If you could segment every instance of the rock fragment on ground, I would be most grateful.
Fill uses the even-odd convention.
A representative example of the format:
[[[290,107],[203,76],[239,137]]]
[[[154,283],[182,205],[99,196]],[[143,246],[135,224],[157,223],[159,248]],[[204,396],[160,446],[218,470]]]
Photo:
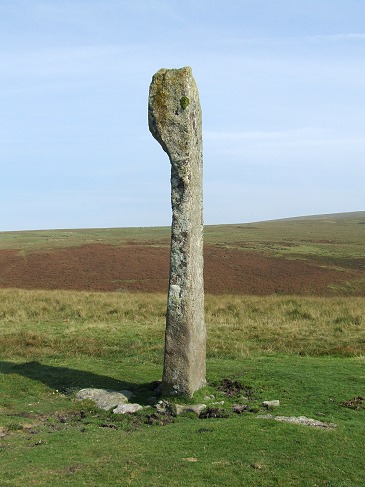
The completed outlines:
[[[281,401],[277,400],[262,401],[262,406],[268,408],[275,408],[280,406],[280,402]]]
[[[176,409],[176,415],[192,412],[197,416],[199,417],[201,413],[206,407],[206,405],[204,404],[183,405],[181,405],[177,404],[175,405]]]
[[[87,399],[95,403],[96,406],[104,410],[109,410],[121,404],[127,403],[128,401],[133,395],[132,391],[125,390],[118,392],[105,389],[90,388],[86,388],[79,391],[75,396],[75,400],[80,401]]]
[[[316,427],[328,429],[335,428],[337,424],[331,423],[327,423],[317,420],[309,418],[302,416],[297,417],[293,416],[285,417],[287,416],[277,416],[271,414],[259,415],[255,418],[262,419],[268,419],[295,424],[303,424],[301,425]]]
[[[124,404],[119,404],[113,411],[114,414],[121,414],[134,413],[138,411],[143,409],[144,408],[140,405],[136,403],[126,403]]]
[[[248,405],[246,404],[234,404],[233,407],[233,412],[235,412],[237,414],[242,414],[244,412],[248,411]]]
[[[172,410],[171,406],[169,402],[165,400],[159,400],[155,405],[154,407],[158,412],[163,414],[172,412]]]

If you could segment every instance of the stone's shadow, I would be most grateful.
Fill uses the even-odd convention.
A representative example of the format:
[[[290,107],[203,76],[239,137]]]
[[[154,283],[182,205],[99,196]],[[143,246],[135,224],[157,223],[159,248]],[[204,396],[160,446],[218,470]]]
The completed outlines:
[[[95,388],[110,389],[115,391],[128,390],[132,391],[136,396],[145,397],[154,395],[154,391],[159,384],[159,381],[139,384],[125,381],[121,381],[111,377],[101,375],[86,371],[59,366],[53,366],[42,364],[36,361],[27,362],[19,364],[5,361],[0,361],[0,373],[5,374],[19,374],[29,379],[41,382],[50,388],[60,392],[69,393],[79,389],[91,387]]]

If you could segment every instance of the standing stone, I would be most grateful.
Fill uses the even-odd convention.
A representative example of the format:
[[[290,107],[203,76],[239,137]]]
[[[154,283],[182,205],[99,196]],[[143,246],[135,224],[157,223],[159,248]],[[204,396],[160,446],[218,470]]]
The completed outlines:
[[[162,385],[162,393],[167,394],[191,395],[205,385],[206,359],[206,334],[204,316],[203,249],[202,143],[202,119],[198,91],[190,66],[179,69],[161,69],[153,76],[149,93],[149,130],[168,155],[171,163],[171,191],[172,217],[170,271],[165,340],[164,367]]]

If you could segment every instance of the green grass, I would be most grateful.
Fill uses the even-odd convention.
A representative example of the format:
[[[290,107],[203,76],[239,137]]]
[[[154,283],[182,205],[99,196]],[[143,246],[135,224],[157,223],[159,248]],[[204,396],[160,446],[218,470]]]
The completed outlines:
[[[206,296],[206,317],[208,329],[207,377],[208,387],[192,400],[200,402],[208,392],[225,401],[221,418],[200,419],[186,415],[164,425],[147,410],[132,417],[117,417],[85,403],[73,402],[75,390],[89,386],[133,390],[139,403],[146,404],[162,374],[164,319],[166,297],[161,295],[0,290],[0,486],[84,486],[116,485],[155,486],[159,485],[188,486],[363,486],[365,465],[363,450],[365,410],[345,408],[341,403],[355,397],[364,396],[365,364],[365,302],[359,298],[327,298]],[[308,417],[338,424],[336,429],[327,430],[257,419],[257,413],[264,413],[261,402],[279,398],[281,405],[273,414]],[[225,378],[229,378],[250,388],[249,404],[252,411],[241,415],[231,413],[231,404],[243,400],[238,397],[227,398],[216,386]]]
[[[169,245],[170,227],[132,227],[130,228],[81,229],[46,230],[0,232],[0,249],[14,249],[27,251],[33,250],[70,247],[82,245],[99,243],[104,244],[121,245],[131,243],[149,243],[156,246],[161,240],[163,244]]]
[[[349,259],[363,259],[363,244],[365,236],[365,212],[339,214],[278,220],[248,224],[211,226],[206,227],[205,238],[206,242],[238,248],[249,251],[259,252],[269,255],[279,256],[287,258],[323,257],[333,259],[337,258],[341,260],[345,257]]]

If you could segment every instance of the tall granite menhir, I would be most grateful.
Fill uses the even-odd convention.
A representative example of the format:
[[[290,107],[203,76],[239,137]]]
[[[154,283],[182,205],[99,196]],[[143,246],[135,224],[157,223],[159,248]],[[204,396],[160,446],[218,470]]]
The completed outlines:
[[[149,93],[149,130],[168,155],[171,163],[171,189],[172,217],[170,271],[165,340],[164,367],[162,385],[162,392],[166,394],[191,395],[205,385],[206,359],[206,335],[204,315],[203,248],[202,146],[202,119],[198,91],[190,66],[179,69],[161,69],[153,76]]]

